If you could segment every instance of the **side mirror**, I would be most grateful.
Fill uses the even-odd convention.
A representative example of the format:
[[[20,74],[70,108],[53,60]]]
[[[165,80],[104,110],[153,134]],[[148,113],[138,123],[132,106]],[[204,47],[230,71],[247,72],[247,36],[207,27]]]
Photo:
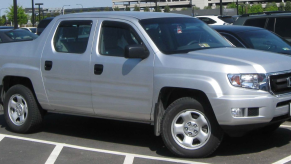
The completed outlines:
[[[149,55],[149,51],[144,47],[146,46],[140,45],[129,45],[125,47],[125,55],[124,53],[125,58],[137,58],[144,59],[148,57]]]

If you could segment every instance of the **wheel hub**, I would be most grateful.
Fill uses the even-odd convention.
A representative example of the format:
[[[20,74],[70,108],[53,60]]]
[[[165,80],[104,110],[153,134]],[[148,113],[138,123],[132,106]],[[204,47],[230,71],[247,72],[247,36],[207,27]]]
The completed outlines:
[[[24,110],[23,111],[24,106],[20,104],[17,104],[16,109],[16,111],[19,117],[20,116],[22,115]]]
[[[200,130],[200,129],[197,123],[192,121],[185,123],[184,126],[184,132],[187,136],[192,137],[193,137],[197,136]]]

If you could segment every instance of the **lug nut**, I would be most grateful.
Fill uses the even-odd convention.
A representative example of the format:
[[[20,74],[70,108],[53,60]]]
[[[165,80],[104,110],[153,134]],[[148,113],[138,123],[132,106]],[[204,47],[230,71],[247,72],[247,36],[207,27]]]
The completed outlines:
[[[194,127],[197,127],[197,124],[195,124]]]
[[[188,135],[192,135],[191,131],[190,133],[189,131]]]
[[[187,123],[190,127],[191,123],[190,122]]]
[[[194,133],[197,134],[199,132],[195,130]]]
[[[185,126],[185,130],[188,130],[187,126],[186,128]]]

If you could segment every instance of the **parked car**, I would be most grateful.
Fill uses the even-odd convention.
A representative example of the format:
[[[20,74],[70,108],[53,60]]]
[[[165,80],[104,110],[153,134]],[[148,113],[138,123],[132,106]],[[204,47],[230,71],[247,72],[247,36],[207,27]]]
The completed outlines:
[[[252,130],[263,128],[270,132],[279,127],[281,123],[290,118],[291,86],[290,82],[291,74],[291,57],[270,52],[235,48],[225,39],[206,24],[198,19],[186,15],[157,13],[129,12],[95,12],[63,15],[55,18],[37,40],[18,43],[0,44],[0,99],[4,104],[4,116],[8,128],[15,132],[22,133],[28,133],[37,130],[41,125],[45,111],[55,113],[63,113],[76,115],[144,123],[153,125],[155,135],[161,135],[166,147],[174,154],[185,157],[204,157],[213,153],[219,147],[225,132],[231,136],[240,136]],[[100,126],[109,126],[96,124],[96,129]],[[134,128],[131,133],[136,133]]]
[[[233,23],[234,21],[234,19],[230,16],[217,16],[209,15],[205,15],[203,16],[196,16],[197,18],[210,25],[229,25]]]
[[[22,29],[26,30],[35,34],[37,34],[37,28],[35,27],[22,27]]]
[[[256,26],[254,27],[257,27],[264,28],[277,34],[290,42],[291,42],[291,13],[285,12],[263,12],[265,13],[255,14],[245,14],[237,18],[233,25]]]
[[[14,27],[10,26],[0,26],[0,29],[14,29]]]
[[[20,29],[0,29],[0,43],[16,42],[23,41],[33,40],[37,38],[39,36],[26,30]]]
[[[255,49],[274,52],[277,53],[287,54],[291,55],[291,48],[290,43],[286,40],[267,30],[262,28],[247,26],[238,26],[232,25],[234,26],[210,26],[217,31],[235,46],[238,47]]]
[[[49,17],[47,18],[46,18],[40,21],[40,22],[37,27],[37,35],[41,35],[41,34],[48,25],[54,18],[55,17]]]

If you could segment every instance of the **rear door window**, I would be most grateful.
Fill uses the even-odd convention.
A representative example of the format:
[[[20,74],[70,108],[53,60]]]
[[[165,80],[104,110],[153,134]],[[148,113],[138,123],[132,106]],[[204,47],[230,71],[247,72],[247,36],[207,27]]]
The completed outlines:
[[[276,17],[275,33],[276,33],[282,37],[289,39],[291,38],[291,17],[282,17],[280,18],[281,17],[277,18]]]
[[[244,25],[247,26],[252,26],[264,28],[266,23],[266,18],[261,18],[259,19],[249,19],[246,21]]]
[[[218,23],[216,21],[210,18],[206,17],[198,17],[198,18],[207,24],[211,24]]]

